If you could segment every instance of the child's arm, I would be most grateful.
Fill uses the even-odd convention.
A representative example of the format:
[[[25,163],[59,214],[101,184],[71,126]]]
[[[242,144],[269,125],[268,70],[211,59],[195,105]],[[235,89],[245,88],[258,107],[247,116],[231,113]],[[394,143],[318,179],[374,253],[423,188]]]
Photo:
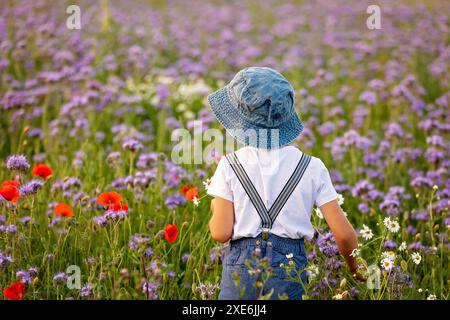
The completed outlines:
[[[209,223],[209,226],[212,238],[215,240],[223,243],[228,241],[231,237],[233,229],[234,221],[234,206],[232,202],[219,197],[215,197],[211,202],[211,209],[213,213]]]
[[[333,200],[321,206],[320,209],[323,215],[335,238],[337,245],[347,264],[350,272],[355,275],[358,280],[366,280],[357,272],[358,266],[356,258],[351,256],[352,251],[358,247],[357,237],[353,228],[349,221],[347,219],[337,201]]]

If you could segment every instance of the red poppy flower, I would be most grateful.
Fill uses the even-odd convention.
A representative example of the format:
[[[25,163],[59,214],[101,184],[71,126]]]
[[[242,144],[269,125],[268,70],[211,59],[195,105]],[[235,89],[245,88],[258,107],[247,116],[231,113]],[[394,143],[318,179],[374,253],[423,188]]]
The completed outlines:
[[[171,243],[175,242],[178,236],[178,228],[173,224],[168,224],[164,229],[164,236],[167,241]]]
[[[194,198],[198,198],[198,189],[197,187],[193,187],[188,190],[187,191],[185,194],[186,199],[193,202]]]
[[[198,198],[198,188],[193,186],[192,184],[191,184],[183,186],[180,190],[180,193],[184,195],[189,201],[193,201],[194,198]]]
[[[20,187],[20,182],[16,180],[6,180],[8,181],[3,181],[2,183],[2,187],[3,186],[11,185],[14,186],[18,188]]]
[[[0,196],[4,199],[11,202],[17,202],[20,196],[19,190],[17,184],[13,181],[5,181],[1,184],[3,185],[0,189]]]
[[[43,164],[38,164],[34,166],[32,171],[32,175],[41,177],[42,178],[46,180],[47,180],[52,177],[53,172],[51,167],[49,165]]]
[[[73,210],[72,209],[70,205],[64,203],[60,203],[54,207],[54,214],[57,215],[64,217],[70,217],[74,216]]]
[[[187,185],[183,186],[180,190],[180,193],[184,195],[186,195],[186,192],[193,186],[191,185]]]
[[[8,299],[9,300],[22,300],[22,299],[25,294],[25,287],[24,283],[18,282],[14,282],[16,283],[11,283],[9,287],[5,288],[3,292],[4,297]]]
[[[128,206],[123,204],[113,204],[108,207],[108,209],[116,212],[119,211],[128,211]]]
[[[97,203],[104,206],[117,205],[115,204],[120,205],[121,201],[123,201],[123,199],[121,195],[120,195],[116,192],[105,192],[101,194],[100,194],[97,200]]]

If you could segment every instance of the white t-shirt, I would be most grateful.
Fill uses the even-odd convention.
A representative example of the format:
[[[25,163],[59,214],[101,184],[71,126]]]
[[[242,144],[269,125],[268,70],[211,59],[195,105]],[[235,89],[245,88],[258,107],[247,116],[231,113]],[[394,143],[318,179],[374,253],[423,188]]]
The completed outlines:
[[[281,237],[296,239],[300,238],[311,239],[314,234],[314,230],[311,221],[311,214],[313,206],[320,206],[337,198],[337,194],[334,188],[328,171],[324,164],[319,158],[311,157],[310,163],[301,180],[277,217],[270,232]],[[294,146],[286,146],[279,149],[269,150],[247,146],[235,151],[236,155],[250,178],[268,210],[291,176],[301,157],[302,152]],[[207,193],[213,196],[222,198],[233,202],[235,219],[233,230],[232,240],[247,237],[255,237],[262,231],[260,218],[257,212],[226,158],[222,157],[209,186]]]

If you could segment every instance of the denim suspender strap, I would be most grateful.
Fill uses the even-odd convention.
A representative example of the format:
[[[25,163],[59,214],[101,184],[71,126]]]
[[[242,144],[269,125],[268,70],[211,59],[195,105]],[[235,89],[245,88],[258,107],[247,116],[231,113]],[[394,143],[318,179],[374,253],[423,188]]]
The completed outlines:
[[[262,229],[271,229],[272,223],[269,214],[259,194],[251,181],[242,165],[235,154],[236,153],[226,154],[226,157],[237,177],[250,199],[262,221]]]
[[[250,199],[262,221],[263,237],[267,239],[268,233],[277,217],[300,181],[310,162],[311,156],[303,154],[294,171],[285,186],[276,199],[271,208],[267,210],[259,194],[251,181],[242,165],[239,161],[235,153],[225,155],[237,177]]]
[[[285,185],[275,201],[268,212],[272,222],[274,222],[287,201],[291,195],[302,178],[304,173],[309,165],[311,159],[311,155],[306,155],[303,153],[300,160],[297,165],[294,171],[288,181]]]

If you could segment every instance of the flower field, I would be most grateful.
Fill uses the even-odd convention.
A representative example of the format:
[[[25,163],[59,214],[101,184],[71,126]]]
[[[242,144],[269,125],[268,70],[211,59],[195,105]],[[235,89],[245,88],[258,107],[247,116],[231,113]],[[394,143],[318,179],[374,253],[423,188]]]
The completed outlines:
[[[382,30],[369,30],[366,26],[366,1],[260,1],[252,0],[230,1],[201,0],[177,1],[80,1],[81,29],[67,29],[66,1],[6,1],[0,3],[0,299],[217,299],[223,248],[209,236],[210,199],[205,190],[221,155],[229,149],[205,151],[202,160],[179,163],[174,157],[173,131],[183,129],[202,140],[197,128],[223,130],[210,111],[205,96],[228,82],[237,71],[250,65],[269,66],[281,71],[296,89],[296,108],[306,128],[295,144],[307,153],[321,158],[328,168],[346,214],[356,230],[361,247],[354,252],[367,271],[368,283],[354,281],[318,208],[311,216],[318,233],[307,245],[309,282],[305,286],[305,299],[449,299],[450,162],[450,2],[440,1],[380,1]]]

